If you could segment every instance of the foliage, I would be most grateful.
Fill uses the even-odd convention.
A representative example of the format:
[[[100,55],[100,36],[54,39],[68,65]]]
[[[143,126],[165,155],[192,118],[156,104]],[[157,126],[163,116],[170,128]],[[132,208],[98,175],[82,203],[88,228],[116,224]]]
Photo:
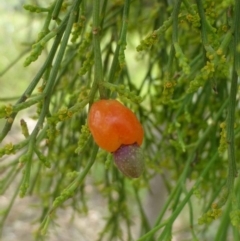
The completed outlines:
[[[15,104],[5,103],[0,107],[0,117],[7,120],[0,136],[2,144],[0,168],[1,178],[0,193],[4,194],[11,184],[20,177],[21,181],[14,193],[10,204],[1,214],[1,229],[17,196],[37,195],[42,204],[42,214],[39,218],[39,228],[35,238],[41,240],[51,227],[51,223],[56,219],[55,211],[66,204],[77,210],[76,198],[84,207],[86,194],[85,185],[89,177],[99,189],[104,198],[108,201],[109,216],[105,219],[105,227],[99,235],[99,240],[134,240],[131,228],[133,211],[132,206],[136,204],[141,221],[140,232],[137,240],[170,240],[174,236],[173,226],[177,218],[182,216],[184,206],[188,208],[190,240],[202,240],[206,230],[217,218],[219,227],[215,234],[215,240],[240,240],[239,180],[235,180],[238,168],[237,158],[240,154],[240,146],[239,105],[235,102],[239,96],[238,77],[240,73],[240,3],[236,0],[212,1],[208,0],[142,1],[118,0],[112,1],[56,0],[47,7],[33,4],[24,5],[24,9],[31,13],[41,15],[42,28],[31,48],[24,63],[26,69],[35,61],[41,61],[41,67],[24,92]],[[90,134],[86,122],[89,106],[99,98],[118,98],[136,112],[145,130],[144,143],[142,147],[145,157],[145,172],[139,179],[131,180],[121,174],[112,163],[111,154],[99,151]],[[161,175],[165,181],[168,192],[168,197],[162,209],[157,211],[158,217],[153,227],[149,224],[143,209],[144,202],[139,197],[141,190],[148,189],[152,178],[157,175]],[[15,122],[16,117],[22,110],[30,108],[35,111],[34,116],[36,124],[32,131],[28,131],[28,123],[22,119],[20,124]],[[4,142],[13,125],[20,125],[22,130],[22,140],[15,142]],[[102,167],[100,172],[101,182],[95,181],[96,163]],[[196,215],[195,208],[201,209],[202,217]],[[199,197],[199,203],[193,203],[194,197]],[[234,234],[228,238],[228,229]],[[118,198],[113,197],[117,190]]]

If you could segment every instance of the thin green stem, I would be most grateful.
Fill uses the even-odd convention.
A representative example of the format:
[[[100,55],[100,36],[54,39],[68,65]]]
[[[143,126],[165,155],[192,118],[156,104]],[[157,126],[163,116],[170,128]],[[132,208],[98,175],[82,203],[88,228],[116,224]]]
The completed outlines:
[[[148,241],[150,236],[151,237],[159,230],[165,226],[169,223],[169,220],[165,220],[165,221],[151,229],[149,232],[142,236],[138,239],[136,240],[139,241],[145,241],[148,237]]]
[[[18,104],[13,106],[13,112],[17,112],[23,109],[25,109],[37,103],[42,100],[44,96],[40,94],[41,95],[38,95],[29,99],[28,101],[21,103]]]
[[[34,145],[34,141],[32,140],[30,140],[28,147],[28,151],[26,155],[27,161],[24,172],[23,177],[23,179],[20,187],[19,192],[20,197],[24,197],[28,188],[30,184],[30,179],[31,171],[32,161]]]
[[[28,48],[26,49],[19,54],[9,65],[4,68],[6,69],[3,69],[0,73],[0,77],[2,76],[16,64],[21,58],[31,50],[31,48]]]
[[[5,211],[2,217],[1,216],[0,229],[0,238],[2,235],[2,231],[3,225],[8,216],[9,212],[10,212],[13,205],[17,196],[21,182],[20,182],[16,188],[14,193],[10,201],[8,206]]]
[[[233,188],[234,182],[234,180],[237,174],[236,162],[235,157],[235,139],[234,134],[235,114],[236,99],[237,89],[237,83],[238,79],[237,72],[233,70],[232,78],[230,94],[230,98],[228,110],[227,123],[227,132],[228,150],[228,154],[229,170],[227,183],[228,191],[231,192]]]
[[[104,80],[103,75],[102,58],[101,54],[100,39],[100,35],[101,31],[100,26],[100,1],[98,0],[93,0],[93,30],[92,32],[93,36],[93,40],[94,60],[94,79],[90,93],[90,104],[92,103],[95,95],[98,89],[99,89],[100,96],[102,99],[106,98],[106,94],[104,88],[100,85],[98,84],[100,83]]]
[[[234,23],[234,68],[237,73],[238,76],[240,76],[240,53],[239,49],[240,43],[240,2],[239,0],[235,0],[235,6]]]
[[[172,39],[173,45],[176,42],[178,42],[178,17],[181,4],[182,0],[177,0],[175,4],[174,3],[173,15],[172,13],[173,20],[173,24]]]
[[[150,230],[150,226],[145,213],[140,199],[137,188],[135,187],[134,186],[135,197],[137,201],[137,205],[138,205],[141,217],[142,222],[144,227],[146,230]]]
[[[229,169],[227,182],[228,194],[233,190],[234,182],[235,177],[237,176],[237,172],[235,156],[235,134],[234,132],[235,118],[236,100],[238,84],[238,75],[240,74],[239,69],[240,71],[240,54],[238,50],[238,49],[240,42],[240,28],[239,24],[240,16],[239,17],[240,11],[240,2],[237,0],[235,2],[235,6],[234,29],[234,67],[232,75],[231,85],[230,92],[230,99],[228,108],[227,125],[227,130],[228,152],[228,163]]]
[[[122,22],[122,26],[120,34],[120,39],[119,37],[118,45],[120,45],[119,54],[119,62],[121,67],[123,67],[125,64],[125,57],[124,53],[127,43],[126,39],[127,33],[128,21],[130,5],[131,1],[129,0],[125,0],[124,3],[123,13]]]
[[[52,13],[54,9],[55,3],[55,1],[49,8],[48,14],[45,20],[45,21],[42,31],[44,33],[48,31],[49,31],[49,26],[52,19]],[[41,35],[40,38],[41,40]]]
[[[198,11],[201,21],[201,32],[203,45],[206,46],[208,45],[208,39],[207,34],[206,23],[206,19],[204,10],[202,0],[196,0],[197,5],[198,9]]]
[[[57,0],[57,1],[54,7],[52,14],[52,19],[55,20],[57,19],[61,9],[62,4],[64,0]]]

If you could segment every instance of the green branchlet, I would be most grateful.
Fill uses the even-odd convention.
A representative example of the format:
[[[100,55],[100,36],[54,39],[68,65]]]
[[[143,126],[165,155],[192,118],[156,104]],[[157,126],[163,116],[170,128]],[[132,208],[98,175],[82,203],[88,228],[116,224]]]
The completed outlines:
[[[57,0],[55,4],[54,5],[53,11],[52,14],[52,19],[54,20],[58,19],[58,17],[61,11],[63,2],[65,0]]]
[[[47,42],[51,39],[56,36],[59,31],[61,30],[61,26],[51,31],[49,30],[49,26],[52,19],[52,13],[54,9],[55,3],[53,3],[48,9],[48,14],[46,18],[45,22],[42,29],[38,35],[38,37],[35,43],[32,45],[32,49],[30,54],[26,59],[24,63],[24,65],[25,67],[29,65],[32,62],[36,61],[41,54],[43,49],[44,49]]]
[[[30,177],[32,161],[33,153],[33,146],[34,144],[32,140],[30,140],[28,149],[27,153],[25,153],[19,161],[21,164],[25,163],[25,167],[23,171],[23,177],[22,182],[20,187],[19,192],[20,197],[24,197],[30,185]]]
[[[77,184],[75,184],[75,186],[70,189],[71,188],[68,188],[64,189],[61,193],[54,201],[52,205],[53,209],[55,209],[57,207],[66,200],[73,196],[74,195],[74,191],[77,187]]]
[[[38,95],[36,96],[31,98],[30,97],[28,101],[21,103],[13,105],[12,104],[4,105],[0,107],[0,118],[6,118],[10,117],[12,113],[16,113],[22,110],[34,105],[35,104],[41,102],[42,98],[43,100],[43,95]]]
[[[105,169],[109,169],[113,161],[113,157],[112,154],[108,153],[107,156],[105,163]]]
[[[123,68],[125,65],[125,51],[127,44],[126,38],[127,36],[127,29],[128,25],[129,11],[131,1],[129,0],[125,0],[127,1],[124,1],[123,15],[122,20],[122,24],[120,38],[118,43],[120,47],[119,48],[119,53],[118,57],[120,68]]]
[[[36,154],[38,158],[45,167],[50,168],[51,166],[51,164],[48,157],[47,157],[38,149],[36,148],[38,147],[34,147],[34,151]]]
[[[31,12],[40,13],[44,12],[48,12],[49,10],[49,8],[45,8],[33,5],[27,4],[22,6],[24,7],[23,8],[28,11]]]

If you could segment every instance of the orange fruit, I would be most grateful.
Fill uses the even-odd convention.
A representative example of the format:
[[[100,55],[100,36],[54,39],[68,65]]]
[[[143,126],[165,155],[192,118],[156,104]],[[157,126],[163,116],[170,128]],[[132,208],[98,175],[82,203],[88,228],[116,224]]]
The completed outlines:
[[[115,152],[122,145],[128,145],[136,143],[140,146],[142,144],[144,133],[142,126],[138,120],[135,114],[128,108],[116,100],[100,100],[92,104],[89,114],[88,118],[88,122],[89,128],[92,134],[95,141],[101,148],[110,152]]]

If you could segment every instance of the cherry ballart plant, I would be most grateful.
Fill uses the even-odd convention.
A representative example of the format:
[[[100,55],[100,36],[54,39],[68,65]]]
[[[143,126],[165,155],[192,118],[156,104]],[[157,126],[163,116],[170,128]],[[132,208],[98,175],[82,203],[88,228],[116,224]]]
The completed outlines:
[[[89,225],[91,217],[96,217],[94,225],[83,230],[76,230],[84,235],[94,241],[150,241],[189,240],[240,241],[240,179],[237,175],[240,168],[240,107],[239,103],[240,51],[240,0],[91,0],[24,0],[18,1],[5,1],[7,20],[19,22],[21,28],[5,26],[5,19],[1,22],[0,43],[6,42],[7,52],[4,45],[0,57],[0,239],[5,241],[10,227],[20,226],[17,221],[22,218],[26,225],[25,214],[29,217],[32,229],[23,237],[34,237],[38,241],[58,240],[66,237],[70,240],[82,240],[81,237],[70,238],[72,229],[80,223]],[[13,2],[27,2],[22,8],[10,13],[7,5]],[[15,213],[15,207],[21,207],[21,215],[15,219],[10,215]],[[51,239],[55,229],[58,237]],[[6,30],[11,37],[1,33]],[[18,46],[21,53],[15,53]]]

